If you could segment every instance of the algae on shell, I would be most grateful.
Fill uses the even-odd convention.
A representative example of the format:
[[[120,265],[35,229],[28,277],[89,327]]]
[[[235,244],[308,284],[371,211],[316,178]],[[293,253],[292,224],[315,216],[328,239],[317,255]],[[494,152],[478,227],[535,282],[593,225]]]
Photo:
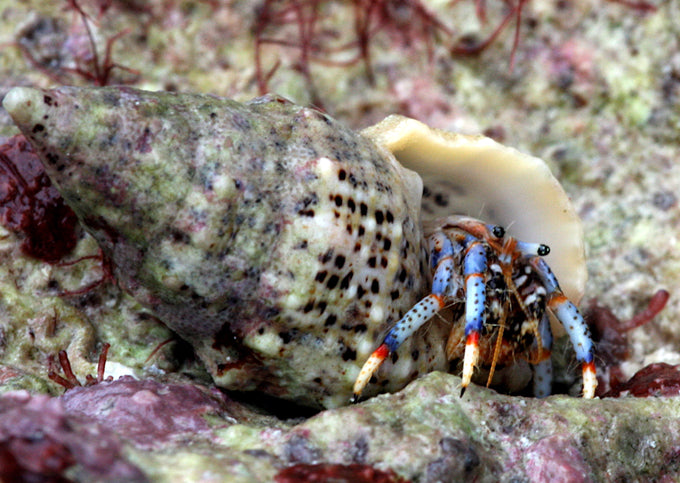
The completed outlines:
[[[83,89],[64,87],[52,90],[16,88],[5,97],[4,106],[32,143],[61,193],[112,260],[116,277],[123,287],[195,348],[219,386],[235,389],[258,390],[313,406],[334,406],[347,403],[363,355],[371,352],[376,339],[425,293],[427,278],[419,217],[421,179],[368,141],[316,110],[302,108],[277,97],[264,97],[245,104],[205,95],[153,93],[126,88]],[[444,325],[441,321],[402,347],[402,368],[390,371],[384,389],[396,390],[418,374],[447,367],[442,345]],[[424,356],[415,361],[410,356],[419,346]]]

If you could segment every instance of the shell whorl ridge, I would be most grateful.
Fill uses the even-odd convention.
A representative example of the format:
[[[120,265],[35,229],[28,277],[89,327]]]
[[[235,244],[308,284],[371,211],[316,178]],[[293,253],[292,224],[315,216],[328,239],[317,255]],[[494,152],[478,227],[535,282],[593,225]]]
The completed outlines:
[[[331,407],[347,403],[360,366],[389,327],[426,293],[429,280],[420,219],[423,187],[420,176],[396,161],[391,152],[410,169],[419,169],[418,150],[424,150],[425,181],[441,163],[456,163],[455,149],[428,146],[443,135],[404,118],[391,118],[359,135],[317,110],[300,107],[273,95],[242,103],[206,95],[145,92],[128,88],[60,88],[49,90],[15,88],[5,96],[4,106],[40,156],[51,179],[112,261],[119,284],[193,346],[218,384],[229,389],[258,390],[313,406]],[[420,373],[448,367],[443,349],[449,325],[437,320],[402,347],[375,387],[395,391]],[[545,223],[545,216],[561,216],[566,196],[552,176],[548,183],[557,186],[553,211],[527,207],[528,213],[504,213],[497,222],[514,222],[516,227]],[[449,193],[475,191],[476,202],[461,207],[463,214],[490,205],[471,180]],[[578,223],[571,222],[568,242],[583,249]],[[560,274],[566,292],[572,288],[567,274]],[[468,143],[488,145],[470,137]],[[548,244],[562,243],[541,237]],[[561,226],[563,218],[549,222]]]

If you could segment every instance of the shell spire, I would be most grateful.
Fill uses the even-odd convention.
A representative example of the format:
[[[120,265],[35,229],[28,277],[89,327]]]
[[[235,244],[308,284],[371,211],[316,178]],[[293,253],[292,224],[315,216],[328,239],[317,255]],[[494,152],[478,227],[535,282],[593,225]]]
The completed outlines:
[[[192,345],[219,385],[233,389],[264,391],[314,406],[332,406],[346,403],[361,365],[356,356],[366,351],[375,337],[423,296],[427,279],[420,257],[423,240],[419,219],[422,182],[417,174],[402,167],[389,153],[319,111],[295,105],[277,96],[265,96],[244,104],[208,95],[145,92],[126,87],[96,88],[63,87],[52,90],[13,88],[2,104],[34,147],[61,194],[112,261],[118,283]],[[445,354],[439,351],[418,363],[421,372],[445,367]],[[432,329],[428,335],[433,346],[443,335]],[[406,384],[402,378],[387,387],[394,389]]]

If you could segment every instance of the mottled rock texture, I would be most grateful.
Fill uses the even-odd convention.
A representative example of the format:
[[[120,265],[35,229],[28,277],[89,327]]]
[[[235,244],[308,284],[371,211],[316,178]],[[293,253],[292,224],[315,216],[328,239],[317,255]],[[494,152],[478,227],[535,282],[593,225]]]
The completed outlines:
[[[310,67],[312,86],[300,68],[301,50],[270,42],[263,53],[263,76],[271,74],[269,89],[304,105],[316,95],[333,116],[359,129],[397,112],[454,132],[484,133],[548,160],[584,220],[589,272],[586,299],[596,298],[624,321],[641,310],[658,287],[670,290],[669,306],[651,323],[626,333],[631,353],[621,370],[625,379],[650,362],[680,363],[680,298],[680,251],[677,246],[680,124],[680,2],[655,0],[656,11],[600,0],[533,0],[524,3],[519,43],[512,70],[509,65],[512,33],[508,28],[479,56],[463,57],[451,54],[458,41],[483,41],[507,14],[507,2],[487,2],[487,22],[475,21],[475,2],[422,2],[454,34],[425,38],[418,34],[423,19],[411,8],[391,10],[400,28],[378,32],[370,46],[372,84],[363,62],[333,68],[324,57]],[[427,449],[413,472],[399,471],[415,481],[431,481],[456,481],[459,474],[486,473],[489,460],[498,468],[514,454],[507,481],[530,467],[531,475],[520,480],[545,481],[574,466],[577,479],[585,470],[592,481],[677,481],[680,446],[677,434],[678,398],[657,398],[585,401],[555,397],[542,402],[502,397],[486,403],[486,390],[470,390],[461,404],[480,408],[466,414],[457,403],[457,378],[434,375],[402,392],[342,410],[322,413],[296,427],[300,434],[292,438],[290,424],[253,413],[260,423],[233,425],[220,432],[226,445],[208,443],[153,452],[128,448],[136,465],[155,481],[201,480],[271,481],[289,462],[310,467],[320,453],[330,462],[364,461],[385,471],[413,457],[419,448]],[[17,238],[4,230],[0,242],[2,390],[26,386],[37,392],[58,391],[44,381],[50,355],[67,347],[79,375],[92,371],[92,350],[98,340],[113,342],[109,371],[129,368],[155,373],[177,369],[175,343],[164,346],[150,362],[144,362],[154,348],[171,334],[108,283],[78,296],[57,297],[59,291],[79,288],[100,279],[99,265],[92,258],[71,266],[48,266],[23,256]],[[113,83],[134,82],[145,89],[208,92],[245,101],[259,95],[255,72],[253,33],[259,14],[252,2],[149,2],[111,2],[104,13],[92,6],[89,12],[98,19],[95,42],[103,53],[106,40],[127,29],[132,29],[113,44],[113,62],[139,70],[139,77],[115,68],[109,77]],[[58,1],[1,2],[0,92],[17,85],[48,87],[63,84],[88,85],[88,79],[64,70],[92,58],[82,21]],[[353,39],[342,36],[354,22],[350,3],[325,2],[315,34],[350,46]],[[297,43],[306,30],[280,15],[265,33],[267,37]],[[82,237],[70,260],[98,254],[92,238]],[[449,420],[459,415],[472,415],[461,431],[450,430]],[[6,112],[0,112],[3,136],[17,134]],[[366,438],[342,436],[353,421],[358,421]],[[327,438],[340,441],[338,453],[327,453]],[[340,52],[354,58],[356,51]],[[411,414],[426,418],[421,424]],[[403,437],[410,446],[397,445]]]

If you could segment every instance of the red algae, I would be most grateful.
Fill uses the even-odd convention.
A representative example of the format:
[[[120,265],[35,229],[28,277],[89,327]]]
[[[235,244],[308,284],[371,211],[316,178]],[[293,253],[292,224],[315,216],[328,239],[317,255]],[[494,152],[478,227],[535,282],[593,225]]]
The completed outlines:
[[[113,376],[104,377],[107,356],[110,344],[106,343],[102,348],[98,362],[97,377],[87,374],[85,384],[81,384],[73,372],[67,352],[63,350],[59,351],[58,356],[60,365],[66,377],[62,377],[52,370],[48,371],[48,377],[52,380],[68,390],[76,387],[89,386],[97,384],[104,381],[109,382],[113,381]]]
[[[627,333],[632,330],[650,322],[663,310],[669,300],[669,292],[661,288],[651,296],[646,307],[627,321],[619,320],[609,308],[598,304],[596,300],[592,300],[586,314],[597,349],[598,360],[599,386],[597,395],[603,397],[617,397],[624,393],[629,392],[634,395],[636,391],[644,393],[646,389],[640,389],[641,385],[652,384],[654,377],[671,377],[667,385],[680,387],[680,377],[671,370],[659,367],[659,364],[652,364],[642,369],[627,382],[619,364],[629,358],[630,346]],[[656,389],[650,387],[650,393],[646,395],[652,394]],[[630,392],[631,387],[638,388]],[[655,381],[656,387],[661,383]]]
[[[655,363],[644,367],[634,375],[631,379],[626,382],[619,384],[603,395],[603,397],[620,397],[626,395],[637,397],[663,396],[667,397],[680,395],[680,365],[672,365],[664,363]]]
[[[24,254],[49,263],[55,263],[70,253],[77,243],[76,227],[78,222],[75,213],[65,204],[63,199],[46,174],[43,166],[34,150],[22,135],[16,135],[0,146],[0,223],[22,237],[21,249]]]

